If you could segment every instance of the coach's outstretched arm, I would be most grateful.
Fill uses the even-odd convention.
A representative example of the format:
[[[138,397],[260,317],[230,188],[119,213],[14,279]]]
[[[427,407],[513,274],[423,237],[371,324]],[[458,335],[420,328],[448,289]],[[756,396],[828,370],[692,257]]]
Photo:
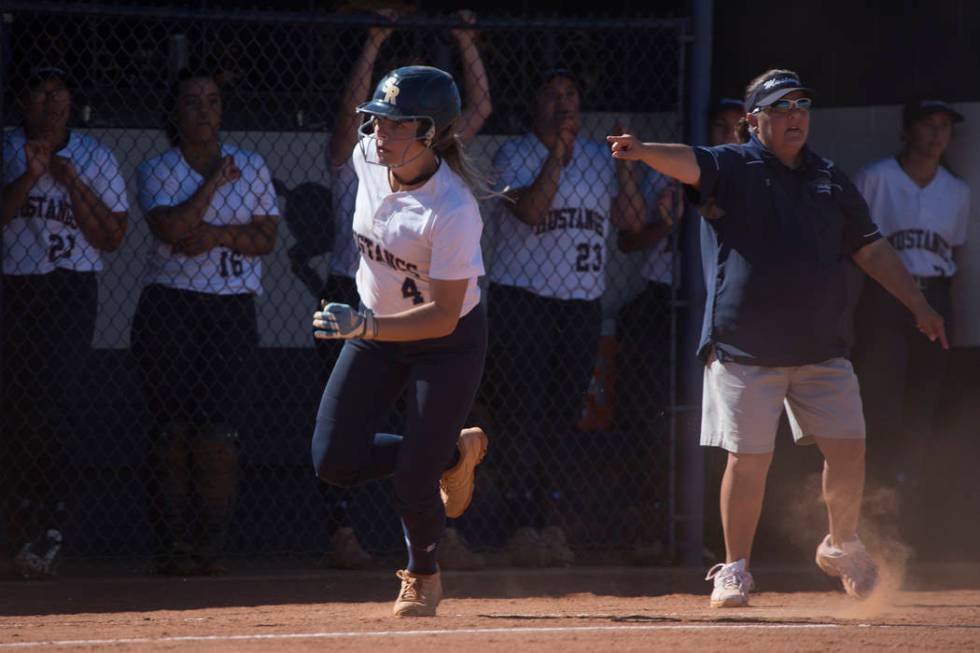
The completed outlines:
[[[674,178],[687,185],[697,187],[700,179],[700,170],[691,146],[680,144],[644,143],[634,136],[629,134],[607,136],[607,140],[611,145],[612,158],[624,160],[638,160],[665,175]]]

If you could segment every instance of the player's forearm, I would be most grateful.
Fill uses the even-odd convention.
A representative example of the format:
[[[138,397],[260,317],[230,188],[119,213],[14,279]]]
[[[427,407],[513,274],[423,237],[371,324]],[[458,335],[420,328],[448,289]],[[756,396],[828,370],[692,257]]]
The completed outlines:
[[[330,140],[330,157],[333,167],[340,167],[347,161],[357,140],[358,118],[355,107],[369,96],[372,71],[383,40],[372,34],[368,38],[348,77],[347,83],[342,93],[333,130]]]
[[[700,179],[700,170],[692,147],[682,144],[642,143],[639,159],[648,166],[669,177],[676,179],[686,185],[697,186]]]
[[[377,328],[377,340],[397,342],[416,341],[447,336],[455,330],[459,317],[459,307],[453,307],[443,306],[433,301],[405,311],[400,313],[381,317],[375,317]]]
[[[927,301],[912,276],[908,271],[904,263],[886,239],[882,238],[860,249],[854,254],[853,259],[861,269],[881,285],[912,312],[916,315],[927,305]]]
[[[148,212],[147,217],[150,229],[154,236],[165,243],[174,245],[186,237],[201,224],[217,187],[216,182],[207,179],[185,202],[169,207],[157,207]]]
[[[26,173],[22,175],[3,187],[0,197],[0,227],[4,227],[11,222],[21,209],[27,200],[30,190],[36,182],[36,179],[32,178]]]
[[[261,256],[269,253],[274,249],[276,238],[276,219],[270,216],[261,216],[263,217],[245,225],[231,225],[215,227],[218,231],[218,244],[231,250],[247,256]]]
[[[74,216],[80,230],[90,244],[97,249],[106,252],[116,251],[121,244],[127,228],[127,214],[123,212],[112,212],[100,198],[77,177],[69,183],[68,190]]]
[[[471,39],[460,44],[460,54],[463,66],[463,75],[464,91],[466,96],[464,109],[460,119],[459,135],[464,144],[471,142],[492,112],[492,102],[486,70],[475,41]]]
[[[513,190],[507,192],[515,201],[505,203],[511,212],[522,221],[532,227],[543,222],[546,218],[559,185],[562,166],[558,157],[552,155],[547,158],[545,163],[534,182],[530,186]]]

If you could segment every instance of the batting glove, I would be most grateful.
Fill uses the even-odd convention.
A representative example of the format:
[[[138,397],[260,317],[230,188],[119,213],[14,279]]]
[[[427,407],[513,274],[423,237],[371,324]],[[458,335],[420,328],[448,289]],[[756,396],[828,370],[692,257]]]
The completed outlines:
[[[377,337],[377,325],[373,313],[370,309],[366,309],[362,312],[355,309],[350,305],[338,303],[328,303],[322,299],[321,304],[321,310],[313,314],[314,337],[318,339],[350,339],[354,338],[371,339]]]

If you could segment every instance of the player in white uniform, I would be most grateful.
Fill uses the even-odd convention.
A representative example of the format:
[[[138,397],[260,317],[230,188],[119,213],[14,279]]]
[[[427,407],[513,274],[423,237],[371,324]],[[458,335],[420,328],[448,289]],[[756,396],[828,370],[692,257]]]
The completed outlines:
[[[561,486],[553,462],[564,438],[575,426],[594,367],[601,324],[600,298],[605,288],[606,241],[610,222],[619,229],[642,229],[645,206],[628,166],[610,161],[607,147],[579,136],[580,100],[578,81],[567,68],[544,71],[535,98],[533,131],[505,142],[493,157],[497,184],[510,200],[502,202],[490,273],[489,306],[492,336],[489,375],[504,448],[507,494],[517,521],[509,547],[519,559],[526,557],[536,564],[569,563],[573,556],[558,525],[546,524],[545,507],[560,498]]]
[[[855,183],[869,205],[872,218],[896,250],[931,305],[951,324],[951,284],[957,269],[954,253],[966,241],[970,198],[969,187],[942,166],[942,158],[953,134],[953,125],[964,118],[945,102],[924,100],[907,104],[903,114],[903,150],[896,156],[874,162],[856,173]],[[856,335],[855,363],[860,382],[868,428],[869,447],[876,448],[873,460],[886,484],[898,484],[904,499],[914,500],[923,494],[921,483],[922,463],[933,439],[932,428],[949,352],[936,344],[922,339],[911,322],[902,318],[904,307],[874,281],[866,280],[855,316]],[[905,505],[902,514],[921,513]]]
[[[458,517],[471,501],[475,467],[485,454],[488,439],[480,429],[461,430],[479,385],[486,351],[486,320],[476,279],[484,273],[480,241],[483,223],[470,186],[479,183],[453,130],[460,113],[459,92],[451,76],[435,67],[411,66],[390,71],[379,83],[372,100],[357,107],[367,118],[352,158],[359,182],[353,229],[362,258],[356,277],[362,308],[331,302],[314,314],[315,337],[346,340],[323,394],[312,442],[313,463],[318,477],[333,485],[348,486],[391,476],[408,550],[408,568],[397,573],[403,583],[393,611],[398,616],[434,615],[442,593],[436,549],[447,517]],[[377,433],[384,416],[407,387],[408,416],[404,436]]]
[[[278,206],[270,174],[261,156],[220,142],[219,133],[222,111],[220,90],[210,73],[183,70],[175,86],[168,132],[175,147],[141,164],[137,170],[139,201],[154,238],[132,330],[132,347],[143,377],[143,391],[153,419],[151,459],[151,513],[159,539],[158,571],[165,574],[220,573],[219,559],[234,500],[238,465],[239,431],[248,418],[250,360],[258,343],[254,296],[261,293],[262,256],[275,246]]]
[[[369,29],[364,46],[350,73],[337,110],[337,117],[326,154],[331,174],[331,196],[335,230],[328,275],[320,295],[336,302],[357,306],[359,302],[355,279],[361,255],[353,232],[353,221],[358,184],[351,153],[357,141],[359,118],[355,107],[369,98],[372,73],[379,51],[393,31],[391,26],[374,26]],[[459,47],[465,101],[455,129],[462,143],[467,146],[479,131],[492,110],[488,79],[476,42],[477,31],[471,29],[455,29],[451,32]],[[358,567],[370,561],[359,543],[345,511],[351,499],[348,492],[320,484],[327,503],[331,504],[332,560],[338,567]],[[481,556],[469,551],[451,531],[442,546],[442,561],[445,568],[481,566]],[[323,362],[324,375],[328,375],[340,353],[341,342],[319,339],[316,348]],[[379,14],[394,23],[398,14],[392,10],[379,10]],[[459,12],[463,21],[471,25],[475,18],[468,12]]]
[[[4,133],[2,202],[0,210],[3,244],[3,309],[1,317],[3,385],[0,389],[0,459],[2,463],[3,505],[8,525],[7,539],[16,553],[14,565],[24,577],[53,576],[62,546],[62,529],[71,465],[62,448],[81,419],[79,373],[84,369],[94,333],[97,310],[97,272],[102,269],[101,253],[117,250],[126,232],[128,203],[124,181],[113,153],[93,138],[68,129],[73,96],[64,70],[40,67],[30,72],[17,98],[24,126]]]

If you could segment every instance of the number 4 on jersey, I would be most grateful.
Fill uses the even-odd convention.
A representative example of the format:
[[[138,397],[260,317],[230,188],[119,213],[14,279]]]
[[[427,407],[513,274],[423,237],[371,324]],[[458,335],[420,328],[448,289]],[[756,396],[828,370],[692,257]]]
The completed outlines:
[[[424,303],[424,297],[417,287],[413,279],[409,277],[406,277],[402,285],[403,298],[411,298],[414,305],[416,305]]]

